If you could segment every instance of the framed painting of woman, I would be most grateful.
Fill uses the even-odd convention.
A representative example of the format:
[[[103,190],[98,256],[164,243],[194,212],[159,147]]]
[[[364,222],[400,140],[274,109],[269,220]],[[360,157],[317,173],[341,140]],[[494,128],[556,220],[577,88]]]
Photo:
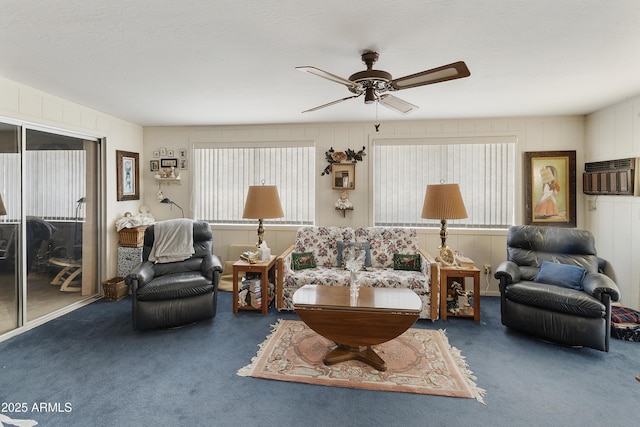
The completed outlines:
[[[554,151],[550,152],[525,152],[525,223],[536,225],[549,225],[569,227],[576,227],[576,151]]]

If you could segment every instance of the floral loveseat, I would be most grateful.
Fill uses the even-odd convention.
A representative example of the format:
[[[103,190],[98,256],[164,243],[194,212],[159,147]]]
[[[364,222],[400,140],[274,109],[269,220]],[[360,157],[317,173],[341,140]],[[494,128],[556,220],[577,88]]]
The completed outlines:
[[[438,313],[438,270],[436,262],[425,252],[419,249],[416,229],[376,227],[363,228],[337,227],[301,227],[297,231],[295,244],[288,248],[277,260],[276,306],[278,310],[293,310],[292,296],[295,291],[306,284],[318,284],[330,286],[348,286],[350,282],[350,272],[340,265],[338,261],[342,254],[338,247],[350,243],[370,245],[370,266],[356,273],[359,286],[410,288],[422,299],[422,308],[420,318],[436,320]],[[419,255],[419,271],[413,271],[394,269],[394,254]],[[312,268],[294,269],[292,264],[293,254],[313,253],[313,258],[316,266]]]

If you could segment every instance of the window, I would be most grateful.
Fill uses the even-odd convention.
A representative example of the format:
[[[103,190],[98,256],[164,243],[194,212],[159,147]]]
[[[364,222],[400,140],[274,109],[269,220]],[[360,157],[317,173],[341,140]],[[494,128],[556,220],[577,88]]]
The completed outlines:
[[[195,216],[200,220],[213,223],[244,224],[255,224],[255,219],[242,219],[245,200],[249,186],[264,184],[277,186],[285,216],[280,219],[273,219],[264,222],[280,224],[310,225],[314,223],[315,211],[315,147],[309,141],[293,143],[238,145],[232,147],[215,144],[196,144],[194,151],[194,170]]]
[[[467,219],[450,221],[450,227],[469,228],[506,228],[514,223],[515,165],[516,137],[472,137],[466,138],[433,138],[374,141],[374,221],[377,226],[440,226],[439,221],[422,219],[421,214],[426,185],[441,183],[459,183],[468,215]]]
[[[83,147],[82,141],[62,147],[58,145],[53,150],[29,141],[24,155],[25,161],[25,188],[30,189],[23,194],[25,202],[24,209],[28,214],[47,220],[75,220],[79,213],[77,207],[78,200],[86,195],[86,158],[87,154]],[[0,153],[0,175],[5,188],[3,194],[7,208],[8,215],[0,219],[3,222],[19,222],[21,209],[20,173],[21,165],[19,153]],[[30,130],[26,133],[30,139],[36,140],[40,133]],[[61,136],[55,136],[60,140],[66,140]]]

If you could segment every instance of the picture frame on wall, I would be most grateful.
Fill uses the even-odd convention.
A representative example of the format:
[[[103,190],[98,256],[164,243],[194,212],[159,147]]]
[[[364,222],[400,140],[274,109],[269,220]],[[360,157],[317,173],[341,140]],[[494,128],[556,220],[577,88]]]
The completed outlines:
[[[159,171],[160,167],[160,163],[159,160],[151,160],[150,163],[150,172]]]
[[[117,184],[117,201],[140,200],[139,189],[139,155],[138,153],[116,150]]]
[[[576,151],[542,151],[540,152],[525,152],[525,180],[525,223],[533,225],[549,225],[565,227],[576,227]]]
[[[168,168],[173,167],[177,168],[178,166],[178,162],[177,158],[164,158],[166,159],[161,159],[161,165],[159,165],[163,168]]]

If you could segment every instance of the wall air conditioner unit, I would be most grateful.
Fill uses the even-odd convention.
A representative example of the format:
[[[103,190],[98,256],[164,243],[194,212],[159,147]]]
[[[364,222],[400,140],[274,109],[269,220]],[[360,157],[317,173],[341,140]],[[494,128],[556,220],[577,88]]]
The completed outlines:
[[[637,195],[639,187],[636,182],[637,181],[636,164],[639,159],[631,158],[615,160],[585,163],[585,171],[583,174],[583,193],[591,195]]]

